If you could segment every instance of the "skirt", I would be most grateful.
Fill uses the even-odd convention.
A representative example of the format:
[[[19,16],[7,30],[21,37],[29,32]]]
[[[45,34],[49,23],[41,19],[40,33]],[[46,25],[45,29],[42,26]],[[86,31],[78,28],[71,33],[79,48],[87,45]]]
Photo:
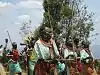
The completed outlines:
[[[9,65],[10,75],[14,75],[14,74],[22,72],[22,70],[20,66],[19,62],[13,63],[15,62],[10,62]]]
[[[52,75],[53,72],[54,75],[58,75],[57,69],[55,64],[53,64],[46,62],[39,62],[41,63],[37,63],[35,66],[35,75]]]

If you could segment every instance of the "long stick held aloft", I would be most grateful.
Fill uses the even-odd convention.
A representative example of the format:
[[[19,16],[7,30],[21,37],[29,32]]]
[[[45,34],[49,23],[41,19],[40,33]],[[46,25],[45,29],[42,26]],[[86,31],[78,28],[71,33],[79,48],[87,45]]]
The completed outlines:
[[[12,45],[12,42],[9,32],[7,31],[9,39]]]

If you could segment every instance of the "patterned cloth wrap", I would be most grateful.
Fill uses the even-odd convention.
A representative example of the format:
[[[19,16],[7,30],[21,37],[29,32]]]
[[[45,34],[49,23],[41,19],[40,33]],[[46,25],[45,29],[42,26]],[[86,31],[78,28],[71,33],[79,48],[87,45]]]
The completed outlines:
[[[22,72],[19,62],[15,62],[17,63],[11,61],[9,64],[10,75],[14,75],[16,73]]]
[[[65,64],[60,62],[59,61],[57,65],[58,73],[59,73],[63,72],[65,69]]]
[[[77,68],[79,72],[82,72],[83,70],[83,66],[80,60],[80,57],[77,57]]]
[[[34,48],[32,48],[28,50],[29,60],[32,61],[36,60],[37,56],[36,51],[35,52]]]
[[[29,75],[34,75],[34,72],[35,62],[29,60]]]
[[[55,63],[47,62],[43,61],[45,60],[38,60],[37,64],[35,66],[35,75],[44,75],[48,74],[56,68],[56,64]]]
[[[65,64],[60,63],[54,63],[41,61],[41,62],[38,63],[38,61],[35,67],[35,69],[36,75],[46,75],[46,73],[48,73],[52,70],[56,69],[60,69],[57,71],[61,72],[63,68],[62,68],[61,64],[63,65]],[[44,42],[39,39],[35,44],[35,46],[34,47],[38,56],[38,59],[42,59],[47,60],[45,59],[50,59],[50,50],[47,44],[43,43]],[[55,59],[58,55],[59,57],[59,53],[56,45],[53,39],[52,41],[54,49],[54,53]]]
[[[28,60],[29,66],[29,75],[34,75],[34,68],[36,61],[37,55],[34,49],[35,48],[30,48],[32,49],[28,49],[29,61]]]

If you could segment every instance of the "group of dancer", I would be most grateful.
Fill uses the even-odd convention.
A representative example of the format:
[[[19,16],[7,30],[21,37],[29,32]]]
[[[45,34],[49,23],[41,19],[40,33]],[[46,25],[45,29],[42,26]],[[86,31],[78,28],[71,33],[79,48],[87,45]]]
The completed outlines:
[[[81,44],[81,46],[78,45],[79,41],[79,39],[75,39],[74,42],[74,44],[71,42],[66,42],[65,44],[61,44],[58,42],[54,40],[51,29],[48,27],[41,26],[39,31],[40,35],[39,39],[34,42],[33,43],[34,39],[32,40],[31,41],[24,49],[26,51],[27,55],[27,61],[28,59],[26,66],[27,64],[28,70],[28,71],[27,75],[93,75],[94,71],[95,71],[94,69],[93,60],[94,62],[93,56],[90,50],[89,49],[89,45],[88,43],[83,41]],[[13,42],[12,45],[12,50],[8,53],[5,55],[4,51],[6,51],[6,48],[1,47],[0,50],[0,75],[6,75],[6,74],[3,67],[2,62],[2,58],[4,55],[10,60],[8,61],[9,67],[9,71],[10,75],[15,75],[17,73],[18,75],[22,75],[22,71],[21,66],[19,63],[19,61],[20,55],[19,55],[16,42]],[[73,44],[74,45],[74,49],[73,46]],[[2,70],[4,71],[1,71]]]

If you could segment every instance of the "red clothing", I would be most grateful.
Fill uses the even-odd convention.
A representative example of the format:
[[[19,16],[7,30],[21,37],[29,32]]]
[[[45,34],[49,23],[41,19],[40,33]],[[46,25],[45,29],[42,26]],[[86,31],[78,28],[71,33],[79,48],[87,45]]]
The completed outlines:
[[[79,72],[82,72],[83,69],[83,65],[81,63],[80,58],[81,57],[77,58],[77,68]]]
[[[35,75],[46,75],[50,73],[50,71],[55,69],[56,67],[56,65],[54,64],[49,63],[45,62],[39,62],[41,63],[37,63],[35,66]]]
[[[79,62],[77,62],[77,68],[79,72],[82,72],[83,68],[83,65]]]
[[[12,58],[13,61],[18,61],[19,57],[19,55],[18,50],[12,50],[11,56],[12,55],[13,55]]]

